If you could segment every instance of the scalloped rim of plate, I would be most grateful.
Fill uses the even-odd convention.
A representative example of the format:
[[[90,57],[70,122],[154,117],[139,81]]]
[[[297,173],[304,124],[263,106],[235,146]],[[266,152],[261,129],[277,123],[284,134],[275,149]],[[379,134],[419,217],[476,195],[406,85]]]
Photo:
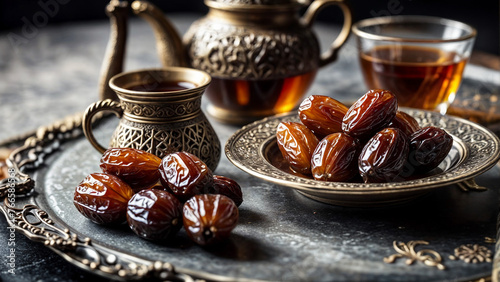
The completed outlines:
[[[492,142],[492,153],[482,159],[481,166],[471,167],[467,172],[453,176],[453,172],[467,164],[473,154],[467,154],[460,163],[446,171],[438,174],[409,181],[382,183],[373,183],[325,182],[292,175],[283,171],[269,163],[263,154],[263,150],[274,134],[268,131],[261,131],[268,134],[265,138],[260,137],[256,151],[248,151],[250,157],[255,158],[254,161],[258,161],[259,165],[263,165],[263,169],[259,171],[251,167],[245,162],[234,156],[235,143],[243,139],[252,130],[263,128],[269,129],[270,122],[292,119],[297,116],[295,112],[280,114],[265,118],[247,125],[235,132],[227,141],[225,147],[225,153],[229,161],[242,170],[254,176],[272,183],[297,189],[307,192],[320,192],[326,194],[346,194],[353,195],[358,194],[362,195],[373,194],[407,192],[435,188],[457,183],[474,177],[492,168],[500,159],[500,139],[488,129],[478,124],[461,118],[418,109],[399,108],[406,112],[429,115],[442,121],[454,121],[463,126],[468,126],[482,133],[485,138]],[[458,134],[451,132],[452,135],[467,146],[468,151],[477,152],[472,143],[463,140],[464,132]],[[276,175],[283,176],[293,180],[278,179]]]

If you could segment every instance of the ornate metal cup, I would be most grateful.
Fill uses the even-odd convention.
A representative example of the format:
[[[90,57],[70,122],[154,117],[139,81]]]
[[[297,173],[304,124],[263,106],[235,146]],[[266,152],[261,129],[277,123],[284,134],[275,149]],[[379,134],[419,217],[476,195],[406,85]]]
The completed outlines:
[[[121,119],[111,139],[109,147],[126,147],[140,149],[155,154],[161,158],[167,154],[179,151],[187,151],[197,156],[202,160],[214,171],[217,166],[221,155],[220,142],[214,130],[201,109],[201,99],[204,91],[211,81],[211,77],[205,72],[194,69],[175,67],[160,69],[148,69],[118,74],[110,80],[109,85],[118,95],[119,103],[109,99],[92,103],[84,113],[83,122],[83,130],[90,143],[101,153],[107,149],[96,141],[92,131],[91,121],[94,115],[102,111],[112,111]],[[171,85],[182,85],[176,89],[161,87],[166,84]]]

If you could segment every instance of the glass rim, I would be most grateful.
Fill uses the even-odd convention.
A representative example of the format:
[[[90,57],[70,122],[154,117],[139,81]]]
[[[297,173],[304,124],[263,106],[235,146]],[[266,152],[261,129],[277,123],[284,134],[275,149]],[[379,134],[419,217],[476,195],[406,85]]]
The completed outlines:
[[[413,16],[406,15],[402,16],[392,16],[371,18],[362,20],[354,24],[351,31],[356,35],[363,38],[381,41],[405,42],[422,43],[437,43],[456,42],[465,41],[469,39],[475,38],[477,32],[476,29],[469,25],[459,21],[444,18],[428,16]],[[416,22],[430,24],[436,24],[446,26],[450,26],[464,30],[468,33],[457,38],[443,39],[431,39],[411,38],[388,36],[379,35],[364,31],[361,29],[366,27],[385,24],[400,23],[407,23],[410,22]]]

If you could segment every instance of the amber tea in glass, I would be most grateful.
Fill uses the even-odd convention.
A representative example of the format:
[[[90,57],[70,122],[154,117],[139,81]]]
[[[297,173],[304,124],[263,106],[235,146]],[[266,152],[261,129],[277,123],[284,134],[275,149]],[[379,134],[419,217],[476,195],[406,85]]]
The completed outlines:
[[[353,32],[357,35],[357,39],[361,69],[366,85],[370,89],[378,88],[390,90],[397,96],[399,105],[430,110],[438,110],[445,114],[449,104],[453,101],[460,84],[465,66],[472,50],[475,34],[475,30],[471,27],[459,22],[439,18],[420,16],[395,16],[364,20],[354,25]]]
[[[440,50],[436,48],[426,47],[402,46],[395,52],[393,47],[389,46],[378,46],[371,50],[360,55],[361,68],[367,85],[370,88],[388,89],[397,95],[399,105],[402,106],[426,109],[435,109],[441,104],[450,100],[449,96],[456,92],[460,84],[462,75],[467,59],[452,51],[448,52]]]

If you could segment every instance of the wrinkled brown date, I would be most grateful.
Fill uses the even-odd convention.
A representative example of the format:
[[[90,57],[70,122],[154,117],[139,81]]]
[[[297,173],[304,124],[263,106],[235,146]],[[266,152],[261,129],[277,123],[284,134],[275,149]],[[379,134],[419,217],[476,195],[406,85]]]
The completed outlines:
[[[391,182],[398,176],[406,162],[409,151],[409,145],[408,138],[401,130],[394,128],[387,128],[374,135],[364,147],[360,155],[358,164],[360,173],[365,183]]]
[[[357,158],[359,155],[359,146],[357,140],[343,133],[335,133],[327,136],[320,141],[313,154],[311,160],[312,169],[311,169],[313,177],[317,180],[328,181],[346,181],[354,177],[357,173]]]
[[[165,156],[162,160],[159,168],[160,176],[160,180],[166,191],[170,192],[177,197],[180,201],[184,202],[193,196],[197,194],[207,193],[213,185],[213,173],[206,165],[206,164],[193,154],[185,152],[176,152]]]
[[[223,195],[209,194],[195,195],[185,203],[183,209],[183,222],[187,235],[196,243],[200,245],[210,245],[221,241],[229,236],[231,231],[236,227],[239,215],[238,209],[234,202],[229,198]]]
[[[406,113],[401,111],[397,111],[396,115],[388,126],[388,127],[392,127],[397,128],[401,130],[409,137],[416,131],[421,128],[420,127],[418,123],[413,117]]]
[[[126,217],[127,203],[132,196],[133,192],[129,185],[116,176],[110,174],[100,173],[94,173],[89,175],[76,187],[73,201],[75,206],[80,213],[94,222],[98,224],[113,224],[125,222]]]
[[[429,127],[425,127],[415,132],[410,139],[410,152],[408,160],[408,164],[413,167],[419,172],[427,172],[437,167],[446,157],[452,148],[453,142],[453,138],[445,130],[433,126]]]
[[[228,197],[233,200],[238,207],[242,204],[243,200],[242,190],[239,184],[234,180],[224,176],[214,175],[214,184],[212,188],[209,192],[212,194],[219,194],[224,195]]]
[[[182,226],[182,205],[176,197],[166,191],[157,189],[146,189],[138,192],[129,200],[127,210],[127,222],[132,231],[140,237],[150,240],[161,240],[166,239],[177,233]]]
[[[112,174],[117,176],[130,185],[134,192],[150,187],[158,181],[160,176],[158,169],[161,162],[160,158],[150,153],[141,150],[129,148],[110,148],[103,153],[100,162],[100,167],[104,173]]]
[[[395,116],[398,108],[396,97],[389,91],[385,90],[376,89],[369,91],[354,103],[348,110],[343,119],[342,129],[344,133],[361,140],[371,138],[374,134],[387,126]]]
[[[342,120],[348,109],[347,107],[340,102],[328,96],[316,95],[312,95],[304,100],[300,105],[298,111],[299,117],[302,123],[308,127],[313,133],[320,137],[323,137],[330,134],[340,132],[342,131]]]
[[[319,141],[315,135],[304,125],[296,122],[281,122],[277,128],[277,134],[276,134],[278,146],[283,156],[288,162],[291,168],[296,171],[303,174],[311,174],[311,157]]]

